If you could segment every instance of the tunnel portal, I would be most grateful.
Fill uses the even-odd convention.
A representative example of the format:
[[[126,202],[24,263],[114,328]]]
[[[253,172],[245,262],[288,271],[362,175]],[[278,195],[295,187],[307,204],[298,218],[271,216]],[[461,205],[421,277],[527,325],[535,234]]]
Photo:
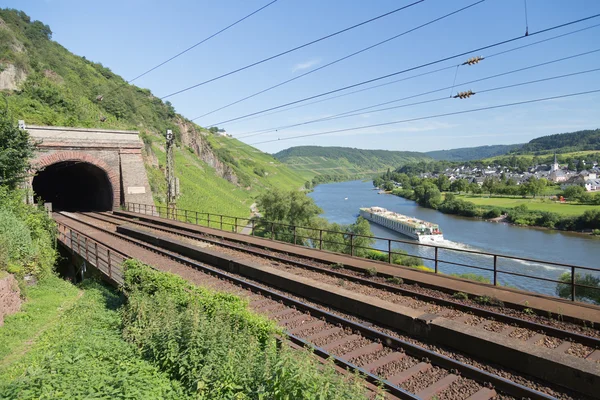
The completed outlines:
[[[87,162],[79,161],[63,161],[50,165],[39,171],[33,179],[32,185],[36,202],[39,197],[44,202],[51,202],[54,211],[108,211],[113,209],[113,188],[106,172],[97,166]]]

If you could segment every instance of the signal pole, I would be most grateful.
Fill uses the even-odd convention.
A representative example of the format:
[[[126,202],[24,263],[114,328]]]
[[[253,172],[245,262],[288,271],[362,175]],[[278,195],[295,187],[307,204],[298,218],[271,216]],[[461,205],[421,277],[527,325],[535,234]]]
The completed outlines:
[[[173,214],[175,206],[176,191],[175,184],[174,168],[173,147],[174,139],[173,135],[172,130],[167,130],[166,137],[166,155],[167,163],[166,167],[167,191],[167,218],[169,218],[169,210],[171,210],[171,214]]]

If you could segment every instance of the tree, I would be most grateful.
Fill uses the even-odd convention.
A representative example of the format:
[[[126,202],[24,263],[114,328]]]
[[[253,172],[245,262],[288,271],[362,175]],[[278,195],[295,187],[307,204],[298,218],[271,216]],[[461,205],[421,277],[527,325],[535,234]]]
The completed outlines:
[[[563,190],[562,195],[567,199],[571,201],[575,200],[576,201],[581,199],[582,195],[586,192],[584,188],[582,186],[576,185],[572,185],[568,186]]]
[[[438,178],[436,183],[440,191],[445,192],[449,190],[450,190],[451,182],[450,182],[448,177],[447,176],[442,174]]]
[[[496,180],[492,177],[486,177],[484,181],[482,187],[482,189],[489,193],[490,195],[493,193],[496,186]]]
[[[423,184],[414,188],[414,192],[418,203],[424,206],[432,208],[437,209],[442,202],[442,198],[441,193],[436,185],[432,183],[428,182],[424,182]]]
[[[600,277],[598,277],[588,274],[583,275],[579,273],[575,273],[575,283],[581,285],[590,286],[593,288],[583,287],[575,287],[575,296],[577,300],[592,300],[595,304],[600,304]],[[558,277],[561,283],[557,284],[556,291],[557,295],[563,298],[571,298],[572,291],[571,284],[571,273],[567,272]]]
[[[451,190],[458,193],[466,191],[468,187],[468,183],[465,179],[461,178],[454,181],[451,185]]]
[[[5,185],[11,188],[15,188],[20,181],[24,180],[25,173],[29,166],[28,160],[33,154],[34,145],[29,139],[29,135],[25,130],[21,130],[14,124],[13,124],[8,116],[4,114],[0,114],[0,185]]]
[[[379,188],[383,185],[384,181],[383,178],[379,177],[378,177],[373,180],[373,186],[377,188]]]
[[[389,181],[386,181],[383,185],[383,189],[386,191],[392,191],[394,189],[394,185],[393,182]]]
[[[527,182],[525,185],[527,192],[528,193],[535,197],[543,192],[547,184],[547,180],[545,178],[541,178],[539,179],[535,177],[531,177]]]

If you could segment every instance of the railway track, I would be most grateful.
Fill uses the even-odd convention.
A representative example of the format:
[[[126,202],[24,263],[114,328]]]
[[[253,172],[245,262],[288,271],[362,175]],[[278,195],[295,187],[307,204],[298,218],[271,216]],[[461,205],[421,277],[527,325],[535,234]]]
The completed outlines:
[[[68,215],[57,216],[63,223],[101,232],[104,240],[119,241],[121,247],[129,250],[128,257],[143,258],[139,252],[132,252],[133,245],[160,256],[195,268],[213,277],[209,279],[202,279],[202,284],[220,290],[230,291],[249,298],[253,309],[277,320],[287,330],[291,340],[298,344],[317,346],[317,352],[324,356],[333,356],[338,364],[345,367],[358,368],[374,383],[383,382],[384,387],[395,397],[406,398],[469,399],[514,398],[548,399],[553,397],[439,353],[398,338],[366,324],[351,320],[331,311],[265,286],[216,269],[207,265],[115,232],[114,226],[124,222],[143,225],[139,222],[103,214]],[[163,234],[176,234],[160,228]],[[566,399],[572,396],[567,394],[558,396]],[[510,376],[510,372],[501,371],[504,376]],[[236,251],[248,251],[237,247]]]
[[[279,263],[278,267],[294,273],[307,275],[329,283],[337,283],[342,279],[352,283],[351,289],[367,291],[371,295],[399,304],[410,304],[424,308],[431,304],[426,310],[444,314],[454,319],[473,320],[478,325],[487,326],[490,332],[503,332],[512,337],[522,337],[531,340],[531,344],[552,348],[560,348],[559,351],[584,358],[600,356],[595,350],[600,349],[600,331],[590,326],[584,327],[580,325],[534,316],[521,311],[502,308],[503,313],[497,311],[500,307],[492,305],[484,306],[476,306],[458,301],[445,293],[433,293],[428,289],[402,287],[375,277],[369,278],[358,272],[337,270],[328,265],[305,261],[270,249],[258,248],[204,235],[187,232],[129,218],[104,213],[83,214],[115,226],[125,223],[137,225],[170,235],[205,242],[222,249],[229,254],[251,255]],[[395,294],[395,297],[390,298],[390,294]]]

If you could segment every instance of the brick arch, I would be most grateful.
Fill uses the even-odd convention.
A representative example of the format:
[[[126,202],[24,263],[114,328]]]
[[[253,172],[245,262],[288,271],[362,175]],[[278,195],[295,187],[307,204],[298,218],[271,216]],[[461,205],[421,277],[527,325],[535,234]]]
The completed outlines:
[[[32,164],[32,170],[36,171],[56,163],[67,161],[79,161],[91,164],[99,168],[105,172],[111,185],[113,194],[113,208],[120,206],[120,178],[118,172],[113,170],[106,162],[87,153],[78,151],[60,151],[58,152],[35,159]],[[30,184],[33,180],[32,177]]]

